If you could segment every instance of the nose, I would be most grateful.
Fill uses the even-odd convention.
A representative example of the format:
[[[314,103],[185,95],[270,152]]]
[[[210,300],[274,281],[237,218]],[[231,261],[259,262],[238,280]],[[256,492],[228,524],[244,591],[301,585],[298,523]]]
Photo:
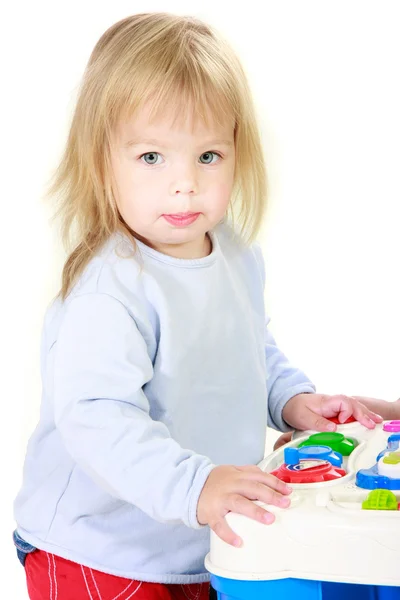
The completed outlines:
[[[197,194],[198,190],[198,186],[196,172],[196,167],[189,165],[185,167],[181,167],[176,173],[170,186],[170,194],[175,196],[179,194],[188,195],[192,195]]]

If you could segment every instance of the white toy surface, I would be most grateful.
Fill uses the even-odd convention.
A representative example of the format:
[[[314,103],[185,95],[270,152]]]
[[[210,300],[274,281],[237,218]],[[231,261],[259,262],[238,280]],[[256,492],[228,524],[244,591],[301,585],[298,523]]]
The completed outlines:
[[[345,437],[339,446],[345,453],[355,447],[349,456],[343,456],[343,465],[339,467],[337,452],[331,452],[332,465],[325,459],[330,450],[311,450],[309,456],[297,452],[301,443],[312,444],[307,440],[314,432],[296,433],[293,440],[264,459],[259,465],[265,472],[275,472],[280,468],[280,478],[315,480],[302,483],[288,483],[293,489],[290,508],[283,509],[260,504],[276,516],[274,524],[265,525],[241,515],[229,513],[226,518],[229,525],[244,540],[240,549],[227,545],[211,531],[211,547],[206,559],[206,567],[213,575],[238,580],[263,580],[291,578],[379,585],[400,586],[400,483],[400,421],[391,421],[369,430],[356,422],[338,426],[337,431]],[[290,464],[285,464],[285,452]]]

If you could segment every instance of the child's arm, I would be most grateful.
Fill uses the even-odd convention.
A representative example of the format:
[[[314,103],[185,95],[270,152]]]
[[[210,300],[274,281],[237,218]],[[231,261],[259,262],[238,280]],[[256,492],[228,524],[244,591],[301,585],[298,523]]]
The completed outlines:
[[[192,528],[200,527],[196,514],[198,498],[206,480],[214,466],[208,458],[183,448],[171,437],[166,425],[151,418],[149,401],[141,388],[152,379],[153,369],[145,341],[126,307],[116,299],[105,294],[89,293],[72,299],[67,308],[57,339],[48,360],[54,360],[54,401],[55,423],[67,450],[78,465],[102,488],[112,495],[136,506],[153,519],[163,522],[180,521]]]

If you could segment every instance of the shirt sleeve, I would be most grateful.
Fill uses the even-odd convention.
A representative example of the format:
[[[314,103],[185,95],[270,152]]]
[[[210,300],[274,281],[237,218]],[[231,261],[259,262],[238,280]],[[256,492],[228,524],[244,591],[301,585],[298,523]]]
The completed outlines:
[[[268,328],[268,324],[270,319],[266,316],[265,335],[265,347],[268,401],[268,425],[271,427],[280,431],[288,431],[292,429],[282,418],[282,412],[285,405],[293,396],[302,393],[315,393],[315,386],[301,370],[292,366],[284,354],[278,347],[272,334]],[[254,256],[256,260],[260,282],[263,294],[265,283],[265,267],[261,249],[258,244],[254,244],[253,248]]]
[[[142,388],[153,377],[153,368],[144,339],[137,328],[135,320],[126,307],[118,300],[106,294],[92,293],[73,298],[67,306],[54,351],[54,387],[55,421],[67,450],[79,466],[102,488],[110,494],[136,506],[152,518],[161,522],[182,522],[193,529],[201,527],[196,517],[198,499],[207,478],[214,466],[208,458],[181,447],[172,437],[164,424],[151,418],[149,401]]]

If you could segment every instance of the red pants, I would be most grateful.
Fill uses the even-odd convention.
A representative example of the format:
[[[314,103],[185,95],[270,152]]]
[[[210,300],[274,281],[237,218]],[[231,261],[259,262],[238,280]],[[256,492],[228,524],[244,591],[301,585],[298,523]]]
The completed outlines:
[[[27,555],[25,564],[28,592],[31,600],[173,600],[209,600],[209,583],[193,584],[162,584],[141,582],[111,575],[80,565],[44,551],[37,550]]]

